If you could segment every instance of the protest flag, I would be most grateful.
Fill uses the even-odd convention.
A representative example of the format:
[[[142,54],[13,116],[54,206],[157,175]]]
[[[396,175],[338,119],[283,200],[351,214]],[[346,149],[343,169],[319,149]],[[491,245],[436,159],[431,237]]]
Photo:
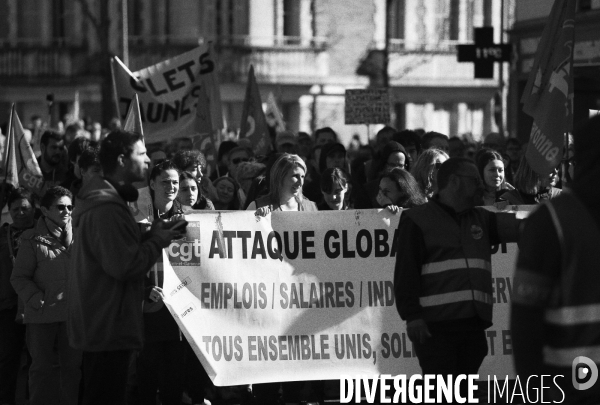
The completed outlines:
[[[137,222],[147,223],[153,221],[153,207],[152,200],[148,183],[148,180],[133,183],[138,191],[138,199],[133,202],[129,202],[128,204]],[[135,132],[142,135],[142,140],[144,143],[144,135],[139,105],[139,101],[137,93],[135,93],[130,102],[123,125],[123,130]]]
[[[139,99],[137,93],[135,93],[129,106],[127,112],[123,126],[124,130],[138,133],[144,136],[139,103]]]
[[[214,50],[211,44],[207,44],[140,70],[133,72],[117,57],[112,58],[113,84],[115,91],[115,103],[118,111],[122,111],[131,101],[131,93],[138,93],[140,110],[145,132],[145,140],[150,143],[169,140],[183,136],[188,137],[196,131],[196,104],[200,88],[204,86],[211,101],[210,106],[213,129],[223,128],[223,121],[219,86],[217,77],[218,71]]]
[[[210,104],[210,98],[206,91],[206,86],[202,86],[199,92],[196,110],[196,125],[197,123],[196,132],[198,134],[193,137],[194,148],[200,150],[205,156],[207,164],[208,170],[207,176],[217,170],[217,156],[215,134],[218,130],[215,129],[212,123]]]
[[[6,146],[4,160],[4,169],[3,194],[8,184],[15,188],[24,187],[39,195],[43,186],[43,176],[36,158],[30,145],[25,136],[24,129],[15,110],[15,106],[13,103],[11,112],[6,140]],[[2,205],[4,202],[4,196],[2,196]]]
[[[253,65],[251,65],[249,70],[246,90],[241,119],[240,130],[240,138],[246,138],[251,142],[255,155],[265,155],[271,150],[271,144],[269,132],[264,113],[262,107],[262,103],[257,83],[255,78]]]
[[[286,129],[282,114],[277,105],[274,94],[271,92],[268,93],[266,104],[266,109],[265,114],[268,126],[275,128],[276,132],[282,132]]]
[[[550,16],[541,37],[530,74],[521,100],[524,112],[534,118],[526,154],[527,160],[533,170],[541,175],[547,175],[557,167],[562,157],[564,134],[572,129],[573,113],[573,57],[574,41],[575,1],[567,0],[555,0]]]

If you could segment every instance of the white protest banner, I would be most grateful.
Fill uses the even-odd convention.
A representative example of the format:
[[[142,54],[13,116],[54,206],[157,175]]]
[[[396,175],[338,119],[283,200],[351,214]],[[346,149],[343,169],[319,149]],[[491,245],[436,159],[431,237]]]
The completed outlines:
[[[421,370],[395,305],[393,279],[396,251],[395,234],[400,216],[385,210],[355,210],[357,211],[273,213],[263,218],[255,217],[252,211],[220,212],[203,211],[185,215],[189,223],[186,237],[173,243],[165,251],[164,286],[165,302],[215,385],[233,385],[279,381],[338,379],[343,375],[419,374]],[[514,377],[508,320],[515,245],[494,247],[493,263],[494,281],[495,325],[487,331],[490,352],[480,371],[481,379],[489,375]]]
[[[167,140],[185,135],[191,137],[197,134],[196,109],[200,88],[204,86],[210,100],[211,116],[214,129],[219,129],[223,127],[220,93],[217,75],[215,55],[210,45],[205,45],[151,66],[132,73],[116,56],[113,63],[114,81],[120,111],[126,111],[132,100],[130,95],[137,93],[139,97],[140,110],[147,143]]]

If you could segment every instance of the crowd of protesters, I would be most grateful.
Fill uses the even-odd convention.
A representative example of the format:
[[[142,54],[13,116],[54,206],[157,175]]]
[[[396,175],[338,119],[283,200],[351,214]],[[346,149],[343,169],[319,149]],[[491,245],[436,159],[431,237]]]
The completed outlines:
[[[498,134],[488,134],[480,146],[440,133],[383,127],[370,145],[362,145],[356,137],[347,149],[334,130],[328,127],[317,129],[313,135],[285,131],[272,136],[273,153],[256,157],[248,140],[227,140],[220,143],[215,167],[211,166],[189,138],[178,138],[169,143],[145,144],[143,155],[147,162],[139,160],[138,180],[147,179],[151,191],[154,219],[173,221],[182,218],[185,210],[254,210],[258,216],[273,211],[302,211],[386,208],[394,212],[424,204],[437,193],[436,174],[442,163],[450,158],[459,157],[471,160],[477,167],[485,188],[478,205],[536,204],[560,194],[558,170],[546,178],[534,173],[522,156],[523,147],[517,139],[506,140]],[[107,135],[99,128],[88,132],[77,123],[63,131],[31,131],[34,148],[39,134],[38,161],[44,177],[43,194],[38,198],[22,187],[7,194],[6,202],[13,224],[3,224],[0,233],[0,404],[14,404],[18,377],[23,378],[22,367],[28,367],[28,396],[31,405],[51,403],[49,398],[56,398],[56,404],[78,404],[86,397],[85,386],[94,386],[89,377],[91,363],[105,360],[87,355],[88,373],[86,377],[86,352],[93,345],[81,329],[74,338],[67,331],[67,302],[71,300],[66,287],[73,244],[95,230],[75,232],[75,228],[85,226],[85,213],[72,225],[71,212],[86,201],[86,194],[103,176],[124,202],[136,200],[135,188],[120,187],[107,172],[106,154],[112,138],[124,131],[115,129]],[[143,345],[132,345],[135,355],[119,360],[130,370],[119,377],[126,380],[127,403],[154,404],[158,395],[163,405],[182,403],[182,395],[190,403],[202,403],[206,397],[214,403],[252,402],[268,403],[280,394],[280,384],[256,386],[253,393],[246,387],[219,389],[212,386],[195,355],[162,302],[159,273],[138,268],[144,275]],[[283,383],[283,398],[286,403],[323,401],[324,386],[317,382]],[[147,263],[158,257],[150,254],[144,257]],[[158,245],[170,242],[163,234]],[[140,233],[154,231],[139,225]],[[81,295],[75,298],[83,303],[88,297]],[[116,209],[109,203],[104,210]],[[100,198],[95,204],[107,204]],[[136,152],[130,144],[128,153]]]

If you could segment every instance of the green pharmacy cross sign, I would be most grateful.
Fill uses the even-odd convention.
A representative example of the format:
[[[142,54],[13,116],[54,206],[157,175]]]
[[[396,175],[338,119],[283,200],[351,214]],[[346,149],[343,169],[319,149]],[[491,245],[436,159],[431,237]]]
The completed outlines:
[[[493,39],[493,27],[474,28],[475,41],[473,45],[457,45],[457,51],[458,62],[473,62],[475,67],[475,78],[493,78],[494,62],[510,62],[512,47],[508,44],[494,44]]]

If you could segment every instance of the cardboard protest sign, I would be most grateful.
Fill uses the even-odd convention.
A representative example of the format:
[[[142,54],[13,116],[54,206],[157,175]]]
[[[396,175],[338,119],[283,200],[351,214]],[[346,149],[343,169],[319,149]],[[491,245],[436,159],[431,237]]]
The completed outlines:
[[[345,124],[389,124],[390,120],[390,100],[389,89],[358,89],[346,90],[345,97]]]
[[[114,82],[120,111],[126,111],[132,100],[130,95],[138,93],[141,119],[144,125],[146,142],[150,143],[185,136],[191,137],[197,134],[196,112],[197,100],[201,88],[204,86],[210,100],[211,116],[213,129],[219,129],[223,127],[221,103],[215,56],[210,45],[204,45],[165,61],[132,73],[117,57],[113,62]]]
[[[247,211],[223,212],[204,211],[185,216],[189,223],[186,237],[172,243],[165,251],[164,286],[165,302],[215,385],[232,385],[278,381],[338,379],[343,375],[416,374],[421,372],[411,343],[396,309],[393,282],[396,251],[402,244],[395,236],[400,216],[385,210],[355,210],[357,211],[273,213],[262,219]],[[486,331],[489,340],[490,352],[479,375],[514,376],[508,317],[516,245],[497,246],[493,256],[495,316],[494,326]]]

